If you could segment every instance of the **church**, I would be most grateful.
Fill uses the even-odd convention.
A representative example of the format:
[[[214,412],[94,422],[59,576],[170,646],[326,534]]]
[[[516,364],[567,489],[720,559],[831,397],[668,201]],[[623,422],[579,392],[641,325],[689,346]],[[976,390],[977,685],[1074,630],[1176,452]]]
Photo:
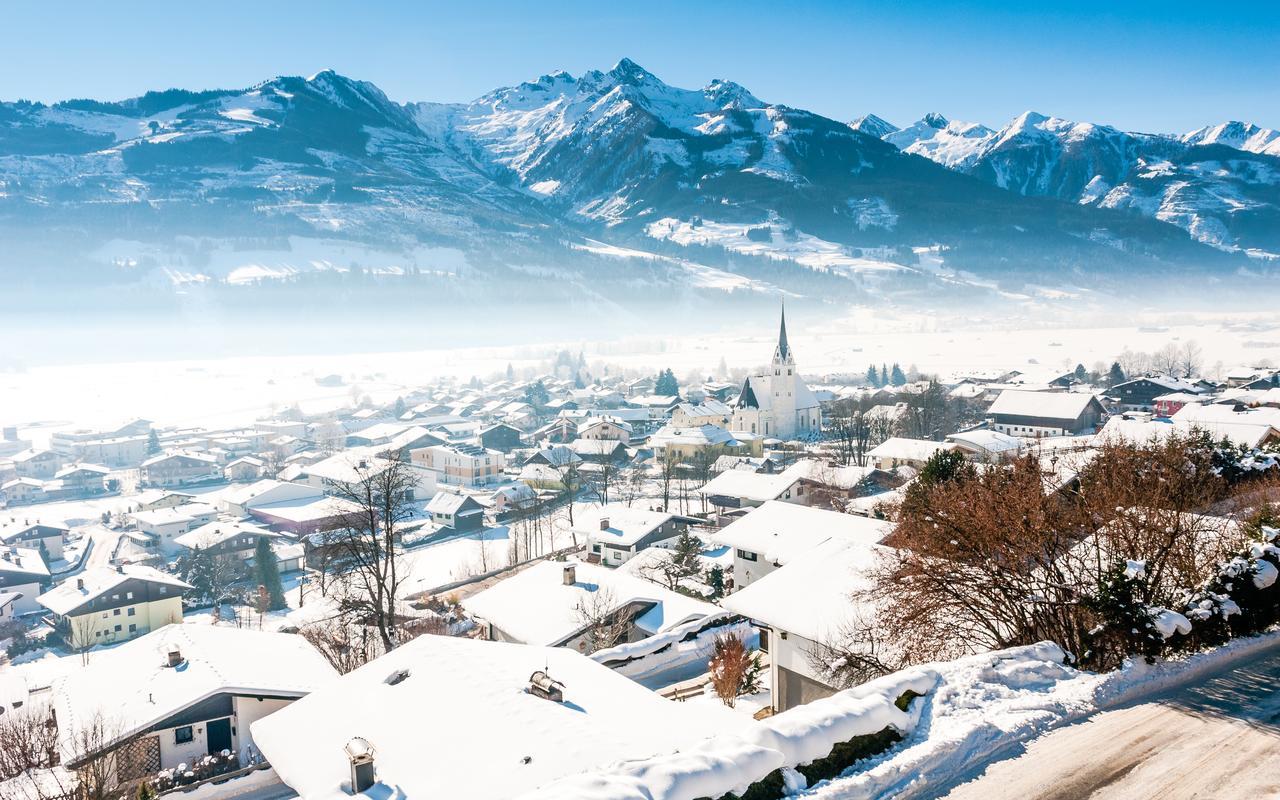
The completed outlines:
[[[794,357],[787,338],[784,309],[782,313],[778,343],[766,374],[752,376],[746,379],[733,409],[731,429],[759,434],[780,439],[805,439],[815,437],[821,430],[821,413],[818,401],[796,372]]]

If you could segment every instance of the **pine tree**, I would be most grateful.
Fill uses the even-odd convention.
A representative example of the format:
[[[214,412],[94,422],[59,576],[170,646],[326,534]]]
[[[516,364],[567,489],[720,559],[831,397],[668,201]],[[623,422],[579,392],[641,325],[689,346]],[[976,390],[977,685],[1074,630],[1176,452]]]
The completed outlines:
[[[891,380],[893,386],[901,386],[906,384],[906,377],[898,363],[894,362],[892,369]]]
[[[723,597],[725,593],[724,571],[722,567],[718,565],[714,565],[707,570],[705,581],[712,591],[710,599],[717,600]]]
[[[672,370],[669,368],[658,374],[655,384],[654,394],[661,396],[677,396],[679,392],[678,382]]]
[[[882,363],[880,371],[880,386],[886,386],[890,385],[889,373],[886,366]]]
[[[1124,371],[1118,362],[1113,362],[1108,373],[1108,388],[1126,382],[1126,376]]]
[[[397,397],[394,408],[394,413],[397,419],[401,417],[407,412],[406,404],[403,397]]]
[[[869,386],[879,388],[881,385],[878,371],[874,365],[870,365],[867,370],[866,379]]]
[[[150,430],[148,438],[147,452],[152,455],[161,452],[161,445],[159,440],[158,433],[154,430]]]
[[[1088,372],[1083,364],[1077,364],[1073,373],[1076,379],[1083,383],[1088,381]]]
[[[258,583],[266,589],[268,597],[268,609],[273,610],[282,610],[287,606],[277,562],[268,538],[264,536],[259,538],[256,546],[254,558]]]

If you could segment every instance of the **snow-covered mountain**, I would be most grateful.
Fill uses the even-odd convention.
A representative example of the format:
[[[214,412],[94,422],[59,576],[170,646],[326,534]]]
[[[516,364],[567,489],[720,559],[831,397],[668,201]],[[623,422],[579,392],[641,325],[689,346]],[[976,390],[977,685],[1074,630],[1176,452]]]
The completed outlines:
[[[1267,241],[1275,230],[1249,230],[1250,209],[1277,206],[1249,192],[1276,192],[1275,159],[1214,144],[1195,145],[1026,114],[1000,132],[931,115],[902,131],[871,115],[851,125],[760,98],[730,80],[714,80],[701,89],[677,89],[625,58],[609,71],[557,72],[462,103],[396,103],[374,85],[325,71],[307,78],[281,77],[244,90],[154,92],[124,102],[0,103],[0,281],[117,282],[155,277],[178,283],[247,283],[312,274],[434,275],[436,293],[506,293],[520,299],[572,285],[584,296],[634,297],[636,280],[702,290],[782,290],[826,298],[877,292],[939,291],[937,265],[1003,280],[1035,282],[1068,269],[1097,283],[1172,267],[1231,273],[1245,259],[1205,246]],[[1210,231],[1221,215],[1233,221]],[[1240,208],[1218,214],[1236,198]]]
[[[1105,125],[1065,120],[1027,111],[999,130],[949,121],[934,113],[906,128],[881,137],[906,152],[918,154],[989,183],[1023,195],[1052,197],[1098,208],[1130,211],[1183,228],[1196,240],[1227,251],[1244,250],[1264,258],[1280,252],[1280,159],[1280,134],[1251,124],[1233,123],[1204,128],[1179,137],[1127,132]]]

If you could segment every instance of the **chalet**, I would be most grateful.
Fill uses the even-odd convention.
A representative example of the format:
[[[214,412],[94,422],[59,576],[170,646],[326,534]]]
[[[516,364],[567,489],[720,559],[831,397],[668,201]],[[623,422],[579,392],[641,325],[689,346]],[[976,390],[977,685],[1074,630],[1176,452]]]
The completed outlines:
[[[104,466],[86,463],[75,463],[62,468],[54,475],[54,480],[60,482],[59,493],[61,497],[70,498],[90,497],[103,494],[107,489],[107,478],[111,470]]]
[[[607,617],[624,630],[617,644],[639,641],[690,621],[702,619],[721,611],[717,606],[667,589],[657,584],[625,572],[587,563],[542,561],[462,600],[467,611],[480,619],[487,638],[499,641],[573,648],[585,652],[593,650],[589,616],[596,619]]]
[[[742,516],[711,536],[712,542],[733,548],[735,555],[733,573],[736,589],[746,587],[830,538],[843,538],[867,544],[877,544],[892,531],[892,523],[860,516],[781,502],[768,502]]]
[[[625,443],[629,442],[633,436],[634,430],[630,424],[614,417],[603,416],[584,420],[578,431],[578,438],[585,440],[610,440]]]
[[[728,428],[733,414],[733,408],[725,403],[713,399],[705,401],[701,404],[682,403],[673,408],[671,414],[671,423],[678,427],[696,427],[707,424]]]
[[[720,473],[699,490],[710,504],[721,510],[757,507],[771,500],[798,503],[803,502],[803,495],[800,490],[801,472],[791,468],[775,474],[759,473],[743,470],[731,470]]]
[[[569,442],[577,438],[578,425],[577,421],[569,417],[560,416],[535,431],[531,437],[533,441],[554,444],[561,444]]]
[[[53,478],[57,472],[68,460],[64,455],[53,450],[44,449],[40,450],[28,450],[15,454],[11,458],[16,474],[21,477],[45,480]]]
[[[877,469],[888,470],[904,466],[919,469],[936,453],[957,449],[954,443],[898,437],[890,437],[868,452],[866,457]]]
[[[190,552],[203,551],[229,563],[239,564],[252,555],[256,548],[259,540],[264,537],[273,540],[280,539],[280,534],[245,522],[216,520],[176,537],[175,544]]]
[[[716,425],[706,424],[697,427],[685,428],[669,425],[657,431],[650,437],[649,444],[660,458],[669,456],[681,460],[701,457],[710,458],[712,462],[721,455],[730,454],[760,457],[763,453],[763,437],[759,435],[729,431]]]
[[[629,456],[625,443],[615,439],[578,439],[568,445],[571,450],[584,462],[592,464],[616,464],[626,461]]]
[[[1105,412],[1097,397],[1090,393],[1058,392],[1033,392],[1018,390],[1004,390],[986,412],[992,429],[998,432],[1021,438],[1038,438],[1048,436],[1068,436],[1092,434],[1101,426]]]
[[[40,503],[46,501],[45,482],[37,478],[21,477],[4,482],[0,486],[0,497],[10,506]]]
[[[503,423],[497,423],[481,430],[479,437],[480,446],[486,449],[506,453],[523,446],[523,432],[514,426]]]
[[[113,761],[120,781],[143,778],[161,770],[171,770],[226,751],[237,756],[242,767],[255,763],[254,723],[274,713],[307,694],[331,684],[338,674],[305,639],[297,635],[206,625],[174,625],[95,655],[88,665],[56,679],[51,690],[61,762],[73,769],[87,762],[104,747],[117,748]],[[109,741],[99,743],[86,729],[97,719],[109,719],[113,729]]]
[[[12,602],[12,613],[23,614],[39,611],[40,605],[36,602],[43,586],[48,584],[50,576],[49,571],[38,550],[24,547],[2,546],[0,550],[0,591],[20,594],[22,596]]]
[[[477,531],[484,527],[484,507],[474,496],[447,491],[438,491],[427,504],[425,510],[435,524],[459,532]]]
[[[141,469],[141,479],[144,485],[165,488],[204,483],[220,479],[222,475],[218,461],[214,456],[202,453],[186,452],[171,452],[155,456],[142,462]]]
[[[249,512],[250,517],[273,531],[291,534],[295,537],[347,527],[352,515],[361,513],[361,506],[341,497],[317,496],[304,497],[267,504],[253,506]]]
[[[216,519],[218,512],[213,506],[200,503],[190,503],[183,505],[152,510],[135,512],[131,516],[140,532],[148,535],[154,542],[157,549],[166,556],[176,556],[181,550],[174,542],[177,537]]]
[[[1165,375],[1149,375],[1114,385],[1107,392],[1107,396],[1113,399],[1121,409],[1129,411],[1152,411],[1156,404],[1156,398],[1173,393],[1201,394],[1202,392],[1197,385],[1187,380]]]
[[[691,753],[708,737],[726,731],[745,733],[753,719],[699,703],[673,703],[588,657],[567,649],[478,641],[460,637],[422,636],[401,646],[252,726],[254,741],[287,789],[274,795],[310,798],[466,798],[470,800],[511,800],[584,772],[676,751]],[[665,797],[691,797],[709,792],[693,788],[681,774]],[[426,707],[450,725],[422,725],[421,714]],[[583,792],[553,790],[544,797],[586,797]],[[352,758],[361,767],[353,788]],[[637,788],[629,796],[659,796]],[[605,787],[594,796],[619,796]]]
[[[38,603],[53,613],[56,627],[70,647],[77,649],[126,641],[171,624],[180,623],[183,615],[182,596],[191,586],[175,577],[151,567],[134,565],[90,568],[36,598]]]
[[[579,512],[571,531],[585,542],[592,559],[609,566],[619,566],[648,547],[670,547],[675,540],[688,529],[689,519],[666,512],[628,506],[620,503],[611,503],[589,512]]]
[[[42,551],[51,562],[63,559],[64,543],[70,532],[67,527],[36,522],[21,521],[15,520],[0,523],[0,545],[24,547]]]
[[[559,469],[582,463],[583,458],[574,451],[572,447],[565,445],[557,445],[540,449],[528,457],[524,463],[525,466],[532,465],[544,465],[555,469]]]
[[[836,693],[831,678],[815,665],[814,653],[821,653],[824,646],[840,646],[856,625],[875,625],[874,608],[853,599],[854,593],[871,586],[871,576],[890,550],[863,538],[836,535],[829,537],[791,559],[780,568],[723,599],[725,608],[751,618],[761,629],[761,649],[769,653],[772,708],[777,713]]]

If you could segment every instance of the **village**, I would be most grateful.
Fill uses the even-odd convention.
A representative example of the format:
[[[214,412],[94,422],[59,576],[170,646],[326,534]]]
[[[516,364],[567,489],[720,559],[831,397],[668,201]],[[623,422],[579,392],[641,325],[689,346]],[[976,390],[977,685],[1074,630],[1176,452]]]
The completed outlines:
[[[617,787],[684,786],[670,797],[772,797],[830,778],[909,733],[912,704],[935,686],[914,665],[1051,638],[1009,634],[1013,621],[988,636],[933,642],[881,633],[883,614],[957,616],[956,607],[928,607],[918,573],[910,610],[878,602],[930,535],[954,545],[963,533],[933,533],[950,507],[946,486],[966,482],[969,513],[995,515],[1017,486],[987,487],[1003,469],[1036,471],[1036,505],[1086,495],[1098,465],[1129,457],[1129,474],[1158,469],[1170,447],[1207,448],[1217,473],[1250,489],[1251,504],[1224,505],[1220,497],[1106,500],[1110,508],[1195,516],[1196,531],[1242,529],[1260,506],[1255,496],[1280,459],[1280,369],[1259,363],[1207,377],[1194,346],[1073,370],[1020,364],[998,373],[926,375],[893,363],[852,375],[809,376],[788,338],[784,313],[769,363],[679,381],[669,368],[638,376],[564,352],[538,369],[432,383],[382,406],[354,396],[350,408],[313,415],[292,409],[230,429],[176,428],[138,418],[109,430],[28,431],[5,419],[0,450],[0,798],[215,797],[342,797],[383,787],[389,797],[640,797]],[[1150,614],[1153,654],[1194,633],[1195,613],[1165,605]],[[1146,574],[1135,552],[1111,552],[1134,582]],[[1275,581],[1270,543],[1246,567]],[[1042,560],[1024,594],[1041,597]]]

